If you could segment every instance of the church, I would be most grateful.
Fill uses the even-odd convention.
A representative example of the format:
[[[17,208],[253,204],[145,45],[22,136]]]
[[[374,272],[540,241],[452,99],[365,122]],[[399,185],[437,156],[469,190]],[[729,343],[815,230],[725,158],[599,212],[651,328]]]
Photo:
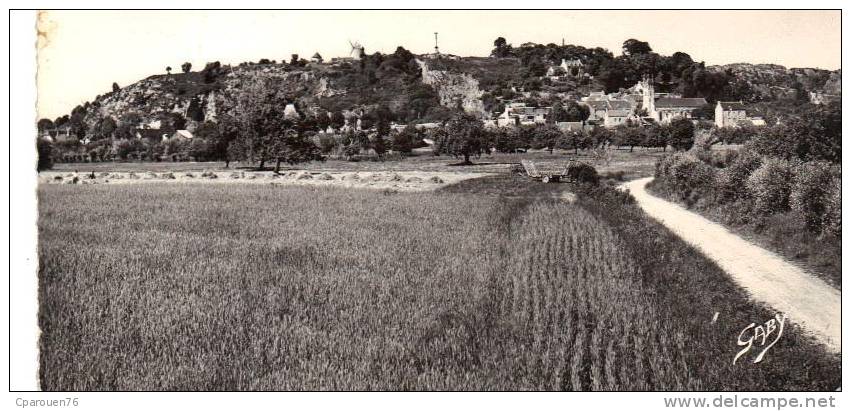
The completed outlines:
[[[684,98],[678,95],[667,93],[656,93],[653,83],[647,78],[646,78],[634,86],[635,90],[640,92],[642,96],[642,108],[646,109],[647,115],[660,124],[668,124],[672,121],[678,118],[692,118],[694,111],[706,105],[707,101],[703,98]]]

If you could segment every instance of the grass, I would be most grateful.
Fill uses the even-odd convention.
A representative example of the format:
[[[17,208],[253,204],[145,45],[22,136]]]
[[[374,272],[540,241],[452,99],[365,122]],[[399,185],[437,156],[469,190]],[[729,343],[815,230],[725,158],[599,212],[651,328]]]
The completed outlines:
[[[44,390],[713,390],[836,389],[840,380],[840,363],[793,329],[776,345],[762,363],[731,365],[739,330],[749,323],[767,320],[769,311],[753,305],[712,263],[606,191],[583,192],[577,205],[551,199],[569,185],[535,183],[507,174],[469,181],[433,193],[385,194],[359,190],[288,187],[196,185],[48,186],[39,187],[40,379]],[[723,312],[717,324],[708,322],[715,310]],[[499,197],[490,184],[512,195]]]
[[[524,159],[546,161],[564,161],[568,159],[577,159],[595,166],[600,173],[604,173],[616,171],[623,172],[625,178],[630,179],[653,175],[656,160],[665,154],[656,149],[636,148],[631,154],[626,148],[610,150],[611,158],[605,161],[592,157],[590,153],[582,151],[577,155],[571,150],[555,150],[552,154],[546,151],[532,150],[527,153],[506,154],[500,153],[471,158],[474,164],[470,166],[452,166],[461,160],[450,156],[434,156],[429,152],[420,150],[412,156],[400,161],[369,161],[351,162],[339,160],[331,160],[297,165],[299,169],[323,171],[327,170],[344,171],[434,171],[449,172],[456,171],[489,173],[506,171],[512,164],[518,164]],[[216,170],[224,169],[224,162],[104,162],[100,163],[59,163],[54,165],[54,171],[71,172],[131,172],[167,172],[200,171],[210,169]],[[250,164],[231,163],[231,168],[248,167]]]

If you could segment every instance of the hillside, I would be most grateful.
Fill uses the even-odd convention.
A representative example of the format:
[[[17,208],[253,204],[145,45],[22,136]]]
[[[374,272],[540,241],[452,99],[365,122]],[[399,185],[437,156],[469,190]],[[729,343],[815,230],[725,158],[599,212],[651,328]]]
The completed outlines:
[[[797,92],[804,92],[802,98],[809,97],[809,93],[836,95],[841,95],[841,70],[832,71],[812,68],[787,68],[781,65],[765,64],[735,63],[731,64],[707,67],[712,71],[732,74],[735,78],[744,82],[753,90],[755,100],[793,99],[798,98]]]
[[[578,100],[592,91],[616,91],[630,86],[647,73],[654,73],[658,87],[689,97],[704,97],[712,104],[718,100],[743,100],[761,115],[782,116],[795,112],[790,106],[808,102],[823,103],[839,99],[841,91],[841,72],[807,68],[787,68],[778,65],[740,63],[708,67],[680,51],[668,57],[654,53],[649,47],[616,57],[605,49],[590,49],[579,46],[547,44],[512,48],[509,44],[493,50],[495,57],[417,56],[399,46],[393,54],[374,53],[359,60],[335,60],[330,63],[295,61],[278,63],[264,59],[232,66],[210,63],[201,71],[154,75],[122,88],[115,86],[113,91],[75,108],[71,114],[46,123],[46,128],[65,126],[70,134],[95,140],[106,138],[129,138],[138,134],[163,135],[184,128],[192,130],[205,120],[211,120],[230,111],[234,95],[245,82],[254,79],[270,79],[302,115],[316,120],[318,130],[327,118],[348,122],[358,119],[372,123],[380,118],[401,124],[445,121],[458,108],[484,118],[502,110],[504,102],[522,100],[532,105],[552,105],[557,101]],[[545,74],[563,59],[573,59],[583,64],[583,75],[556,78]]]

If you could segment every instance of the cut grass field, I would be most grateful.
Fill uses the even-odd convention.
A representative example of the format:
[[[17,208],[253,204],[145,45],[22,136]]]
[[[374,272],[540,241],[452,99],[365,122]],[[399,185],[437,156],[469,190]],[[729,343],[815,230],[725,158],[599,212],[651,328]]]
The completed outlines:
[[[577,156],[573,151],[555,150],[552,154],[544,150],[531,150],[526,153],[484,155],[472,158],[473,165],[457,165],[462,159],[449,156],[433,156],[430,151],[420,149],[413,155],[402,160],[386,161],[364,161],[354,162],[339,160],[316,161],[295,166],[294,168],[312,171],[366,171],[370,172],[389,171],[456,172],[479,172],[483,173],[504,172],[515,164],[519,165],[521,160],[560,161],[575,159],[591,164],[601,173],[618,171],[623,173],[625,178],[630,179],[653,175],[657,159],[665,154],[657,149],[636,148],[632,153],[626,148],[610,150],[610,158],[606,161],[593,157],[589,152],[581,151]],[[59,163],[54,165],[53,171],[86,173],[93,172],[198,172],[206,170],[225,170],[225,162],[172,162],[111,162],[89,163]],[[233,169],[246,170],[254,165],[236,162],[229,165]]]
[[[201,185],[46,186],[39,187],[40,382],[44,390],[783,390],[834,390],[840,385],[840,361],[789,328],[761,364],[732,363],[739,331],[752,322],[765,322],[772,314],[750,302],[717,267],[607,190],[582,192],[575,206],[555,199],[567,185],[532,183],[518,176],[505,174],[463,182],[434,193],[388,193],[340,188]],[[506,197],[492,190],[501,186]]]

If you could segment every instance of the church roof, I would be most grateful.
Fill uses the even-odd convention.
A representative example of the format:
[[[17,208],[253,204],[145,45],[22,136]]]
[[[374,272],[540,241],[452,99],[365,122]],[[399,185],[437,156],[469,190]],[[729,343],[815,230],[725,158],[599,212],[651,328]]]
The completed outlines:
[[[655,103],[655,108],[698,108],[702,106],[708,104],[704,98],[659,98]]]
[[[609,100],[608,102],[608,106],[610,109],[621,110],[631,109],[631,105],[629,101],[623,100]]]
[[[587,105],[592,109],[595,110],[604,110],[608,107],[608,102],[604,100],[590,100],[583,102]]]

